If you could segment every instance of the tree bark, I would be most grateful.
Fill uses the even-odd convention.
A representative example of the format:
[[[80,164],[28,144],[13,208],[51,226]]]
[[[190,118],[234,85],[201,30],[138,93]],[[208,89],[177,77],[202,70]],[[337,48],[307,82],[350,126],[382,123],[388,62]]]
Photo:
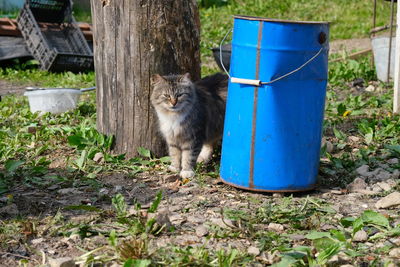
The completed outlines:
[[[94,38],[94,50],[97,92],[97,127],[99,131],[107,135],[115,135],[114,153],[125,153],[129,157],[136,156],[138,147],[143,147],[149,149],[157,156],[165,155],[166,151],[164,142],[158,131],[156,116],[150,102],[151,89],[150,80],[151,76],[157,73],[162,75],[190,73],[194,80],[200,79],[200,51],[199,38],[200,28],[198,10],[196,0],[91,0]]]

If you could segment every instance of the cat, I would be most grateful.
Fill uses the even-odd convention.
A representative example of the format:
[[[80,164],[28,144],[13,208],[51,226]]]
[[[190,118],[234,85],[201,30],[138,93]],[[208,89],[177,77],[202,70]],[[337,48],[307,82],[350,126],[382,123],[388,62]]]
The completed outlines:
[[[189,73],[182,75],[175,75],[163,76],[156,74],[152,76],[152,81],[153,91],[151,97],[151,102],[156,111],[159,122],[160,130],[167,143],[171,162],[169,170],[173,172],[180,172],[181,178],[192,178],[195,174],[193,170],[196,164],[200,162],[206,163],[211,159],[214,145],[219,141],[222,135],[225,110],[227,86],[228,76],[220,73],[208,76],[196,82],[192,82]]]

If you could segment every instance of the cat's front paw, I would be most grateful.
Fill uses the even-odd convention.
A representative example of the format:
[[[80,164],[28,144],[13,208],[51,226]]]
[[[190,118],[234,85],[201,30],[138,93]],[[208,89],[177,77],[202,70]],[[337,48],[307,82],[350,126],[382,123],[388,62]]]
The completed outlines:
[[[177,167],[172,165],[171,164],[168,168],[169,171],[174,172],[178,172],[181,170]]]
[[[207,164],[210,160],[210,157],[206,157],[201,155],[198,156],[200,157],[198,157],[196,162],[199,163]]]
[[[181,178],[185,179],[186,178],[191,178],[195,176],[195,175],[194,171],[190,170],[182,170],[180,173]]]

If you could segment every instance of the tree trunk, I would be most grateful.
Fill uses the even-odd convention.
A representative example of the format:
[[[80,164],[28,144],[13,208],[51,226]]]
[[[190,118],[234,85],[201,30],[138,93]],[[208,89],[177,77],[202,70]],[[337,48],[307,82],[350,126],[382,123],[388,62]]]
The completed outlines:
[[[199,18],[196,0],[163,0],[159,1],[149,0],[91,0],[92,13],[94,32],[94,50],[97,93],[97,128],[102,133],[115,136],[115,145],[113,149],[115,153],[126,153],[128,157],[136,156],[138,147],[143,147],[149,149],[157,156],[165,155],[165,145],[158,131],[156,116],[150,102],[151,89],[150,80],[151,76],[157,73],[162,75],[190,73],[194,80],[200,79]]]

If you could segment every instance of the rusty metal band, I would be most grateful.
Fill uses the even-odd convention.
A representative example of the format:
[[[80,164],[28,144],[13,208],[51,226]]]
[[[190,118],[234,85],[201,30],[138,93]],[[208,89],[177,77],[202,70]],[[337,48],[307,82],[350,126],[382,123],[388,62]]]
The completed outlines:
[[[252,133],[251,138],[250,161],[250,165],[249,182],[249,186],[252,190],[254,187],[254,164],[255,152],[256,130],[257,111],[258,99],[258,86],[255,86],[254,89],[253,111],[252,118]],[[263,23],[262,21],[259,22],[258,35],[258,39],[256,55],[256,62],[255,79],[257,80],[259,79],[260,59],[260,54],[262,37]]]
[[[250,188],[245,186],[237,185],[237,184],[226,181],[220,176],[220,180],[224,183],[231,186],[239,189],[248,191],[257,192],[273,193],[275,192],[288,193],[305,192],[315,190],[316,186],[316,184],[312,184],[304,188],[285,189],[279,190],[281,189],[274,189],[276,190],[270,189]]]

